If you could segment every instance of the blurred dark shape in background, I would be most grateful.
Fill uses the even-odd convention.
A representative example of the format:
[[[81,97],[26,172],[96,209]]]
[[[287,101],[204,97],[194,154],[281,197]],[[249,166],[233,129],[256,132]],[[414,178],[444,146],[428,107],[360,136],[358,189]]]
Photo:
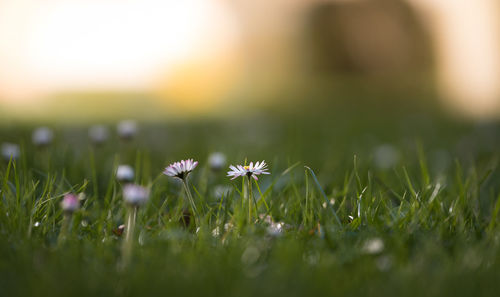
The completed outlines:
[[[413,75],[427,73],[433,70],[431,42],[413,9],[405,2],[397,0],[380,0],[374,1],[328,2],[318,4],[311,8],[305,21],[305,45],[307,52],[304,65],[312,74],[359,75],[369,78],[395,80],[400,75]]]

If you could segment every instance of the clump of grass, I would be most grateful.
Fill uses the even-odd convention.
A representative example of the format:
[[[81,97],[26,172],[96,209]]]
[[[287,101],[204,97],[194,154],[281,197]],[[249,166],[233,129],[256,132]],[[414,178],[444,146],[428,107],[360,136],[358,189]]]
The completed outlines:
[[[498,167],[500,142],[476,126],[448,129],[446,126],[421,128],[423,137],[409,136],[406,132],[377,142],[387,128],[369,126],[378,136],[359,138],[360,132],[348,133],[333,125],[315,130],[316,136],[311,136],[310,121],[288,126],[275,125],[278,132],[258,132],[265,146],[250,145],[255,137],[215,124],[209,129],[203,125],[173,128],[167,132],[180,141],[169,143],[161,137],[153,137],[166,127],[142,127],[134,142],[123,143],[108,141],[98,146],[82,145],[88,141],[84,131],[78,138],[63,139],[59,134],[43,152],[30,143],[31,131],[21,129],[17,133],[21,154],[0,163],[0,287],[6,296],[76,296],[93,294],[117,296],[169,294],[206,296],[280,296],[334,295],[349,296],[426,295],[426,296],[494,295],[498,289],[497,276],[500,270],[500,173]],[[161,174],[168,161],[189,154],[198,160],[206,160],[210,150],[221,141],[214,141],[208,132],[216,130],[226,138],[224,151],[229,162],[244,159],[246,155],[265,158],[272,164],[272,175],[259,176],[259,184],[245,173],[243,183],[249,192],[247,201],[240,183],[230,182],[221,170],[208,170],[210,165],[200,161],[200,169],[191,173],[189,185],[175,184]],[[122,183],[132,182],[129,173],[126,179],[116,179],[117,164],[134,164],[134,183],[148,186],[148,203],[122,202]],[[62,224],[67,219],[59,203],[66,193],[86,193],[78,211],[71,212],[71,233]],[[380,143],[389,143],[400,156],[390,167],[377,165],[375,160]],[[184,228],[185,206],[190,206],[196,228]],[[185,187],[191,195],[186,203],[178,193]],[[434,131],[440,127],[447,132],[440,138]],[[59,244],[61,234],[67,233],[64,245]],[[121,260],[127,269],[116,269]]]

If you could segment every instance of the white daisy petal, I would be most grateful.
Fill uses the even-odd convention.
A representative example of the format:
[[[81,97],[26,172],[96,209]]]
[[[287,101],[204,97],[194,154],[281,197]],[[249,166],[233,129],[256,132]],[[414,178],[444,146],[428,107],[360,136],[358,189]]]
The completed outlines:
[[[258,180],[258,175],[263,174],[270,174],[267,170],[267,165],[264,160],[263,161],[254,163],[255,162],[250,162],[249,165],[244,166],[242,165],[235,165],[237,166],[230,165],[229,167],[231,170],[227,172],[227,176],[230,177],[234,177],[231,179],[235,179],[236,177],[243,176],[241,177],[247,176],[252,177],[256,180]]]
[[[183,160],[179,162],[175,162],[166,167],[163,173],[168,176],[175,177],[182,179],[186,178],[189,174],[198,165],[198,161],[193,161],[193,159],[189,159],[187,160]]]
[[[134,206],[139,206],[143,204],[148,200],[149,196],[149,190],[141,186],[133,184],[128,184],[124,186],[123,191],[123,197],[126,203],[127,203]]]

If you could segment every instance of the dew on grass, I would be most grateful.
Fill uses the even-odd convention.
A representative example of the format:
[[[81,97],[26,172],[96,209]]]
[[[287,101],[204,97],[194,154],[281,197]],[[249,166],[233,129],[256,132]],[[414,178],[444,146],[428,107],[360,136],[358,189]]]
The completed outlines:
[[[363,252],[367,254],[377,254],[383,251],[384,249],[384,243],[382,239],[378,238],[373,238],[364,242],[362,249]]]
[[[335,204],[335,200],[336,199],[332,198],[328,201],[328,203],[326,201],[322,203],[322,207],[325,209],[327,208],[328,204],[329,204],[333,206]]]
[[[82,192],[78,194],[78,197],[79,201],[84,201],[87,197],[87,195],[83,192]]]
[[[224,225],[224,229],[226,232],[231,231],[234,227],[234,225],[233,224],[229,222],[230,223],[225,223]]]
[[[273,236],[278,236],[282,234],[284,229],[284,225],[286,225],[282,222],[273,222],[268,228],[268,233]]]
[[[266,215],[262,214],[259,217],[262,222],[268,225],[267,228],[267,233],[272,236],[278,236],[282,234],[285,226],[285,223],[281,222],[275,222],[270,215]]]

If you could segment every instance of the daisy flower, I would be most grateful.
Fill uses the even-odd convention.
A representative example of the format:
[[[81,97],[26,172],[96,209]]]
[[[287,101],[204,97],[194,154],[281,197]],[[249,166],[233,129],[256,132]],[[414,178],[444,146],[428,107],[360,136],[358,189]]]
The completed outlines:
[[[208,160],[210,168],[215,171],[222,169],[226,164],[226,157],[223,153],[219,152],[214,152],[209,156]]]
[[[148,200],[149,196],[149,191],[145,188],[141,186],[133,184],[128,184],[124,186],[123,191],[123,197],[126,203],[132,206],[137,207],[143,204]]]
[[[44,146],[49,145],[52,141],[54,136],[53,132],[50,128],[46,127],[39,127],[33,131],[32,138],[33,143],[37,146]]]
[[[235,166],[231,165],[229,166],[231,170],[227,174],[228,177],[232,177],[231,180],[241,176],[245,176],[252,177],[256,180],[258,180],[258,175],[263,174],[270,174],[267,170],[267,165],[264,160],[263,162],[256,162],[255,165],[252,161],[249,165],[245,166],[239,165]]]
[[[121,265],[123,267],[127,266],[130,261],[132,253],[134,238],[134,233],[136,221],[137,214],[139,206],[145,204],[149,198],[150,193],[148,189],[139,185],[133,184],[128,184],[123,187],[123,197],[127,206],[126,230],[125,239],[123,242],[123,257]]]
[[[11,159],[11,158],[14,160],[19,158],[20,154],[20,149],[18,145],[17,144],[7,143],[3,143],[1,147],[1,153],[3,158],[7,161]]]
[[[89,137],[94,144],[101,144],[105,142],[109,137],[109,131],[107,127],[103,125],[95,125],[89,128]]]
[[[79,200],[77,196],[73,194],[69,193],[71,194],[66,194],[61,202],[61,207],[65,213],[72,213],[79,209]]]
[[[197,225],[199,225],[198,220],[197,209],[196,204],[190,191],[187,179],[188,175],[195,169],[198,164],[198,162],[191,159],[173,163],[166,167],[163,173],[168,176],[177,178],[181,180],[185,191],[187,200],[190,205],[194,215],[195,219]]]
[[[128,140],[133,138],[137,133],[138,129],[137,124],[135,121],[131,120],[126,120],[119,122],[117,125],[117,132],[120,138],[124,140]]]
[[[182,160],[182,161],[171,164],[167,167],[165,169],[163,173],[168,176],[179,178],[179,179],[184,180],[188,176],[190,172],[194,170],[198,164],[198,162],[197,161],[193,161],[193,159],[189,159],[187,160]]]
[[[128,165],[120,165],[117,167],[116,174],[116,179],[121,182],[132,182],[134,178],[134,171],[132,167]]]
[[[266,161],[256,162],[255,165],[252,161],[249,165],[244,166],[240,165],[235,166],[231,165],[229,166],[231,170],[227,174],[228,177],[232,177],[231,180],[241,176],[242,177],[247,177],[247,183],[246,187],[247,188],[243,187],[242,191],[244,195],[243,199],[248,201],[248,223],[250,224],[252,220],[253,215],[252,208],[252,200],[255,205],[255,209],[257,212],[257,204],[253,197],[252,190],[252,184],[251,177],[256,181],[258,180],[258,175],[263,174],[270,174],[268,171]]]
[[[70,234],[73,213],[78,210],[80,205],[78,196],[71,193],[69,193],[64,195],[63,199],[60,204],[63,211],[64,216],[63,217],[61,229],[58,238],[58,243],[63,244],[66,240]]]

